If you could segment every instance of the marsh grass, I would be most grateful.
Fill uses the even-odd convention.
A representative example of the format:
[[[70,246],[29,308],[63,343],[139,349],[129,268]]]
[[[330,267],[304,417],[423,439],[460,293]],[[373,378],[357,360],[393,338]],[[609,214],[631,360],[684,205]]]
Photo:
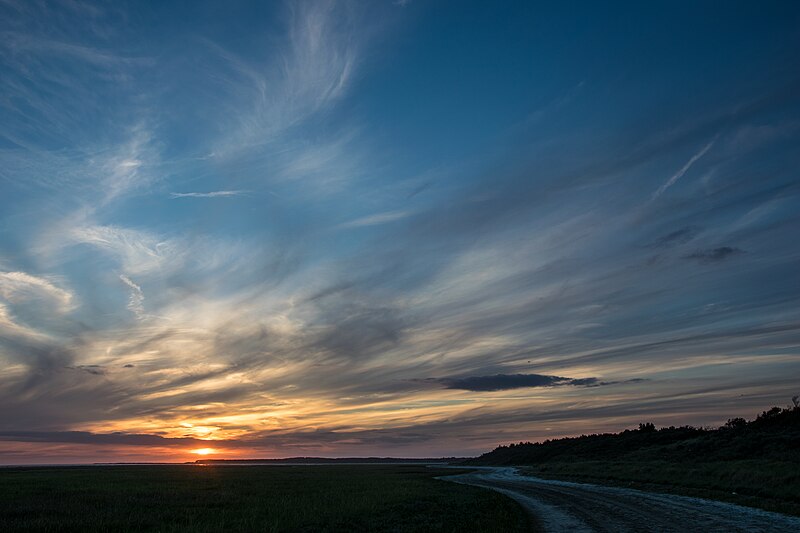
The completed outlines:
[[[492,491],[433,479],[438,475],[454,474],[453,470],[429,468],[420,465],[240,466],[144,466],[123,466],[9,468],[0,470],[0,531],[115,531],[269,531],[380,531],[410,532],[415,531],[528,531],[530,526],[527,515],[517,503]]]

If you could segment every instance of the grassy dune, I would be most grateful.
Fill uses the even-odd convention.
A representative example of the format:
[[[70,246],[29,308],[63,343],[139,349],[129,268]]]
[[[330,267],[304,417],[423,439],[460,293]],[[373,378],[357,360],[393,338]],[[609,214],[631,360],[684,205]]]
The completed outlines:
[[[215,531],[498,531],[528,531],[530,527],[527,516],[518,504],[503,496],[488,490],[436,480],[434,476],[455,473],[451,470],[402,465],[358,466],[177,466],[119,466],[16,468],[0,469],[0,531]]]
[[[800,407],[781,408],[775,407],[758,415],[754,420],[732,419],[718,429],[697,428],[688,426],[657,429],[653,424],[641,424],[638,430],[628,430],[615,434],[587,435],[535,443],[523,443],[501,446],[478,458],[467,460],[465,464],[523,466],[526,472],[538,476],[627,486],[718,499],[786,513],[800,515]]]

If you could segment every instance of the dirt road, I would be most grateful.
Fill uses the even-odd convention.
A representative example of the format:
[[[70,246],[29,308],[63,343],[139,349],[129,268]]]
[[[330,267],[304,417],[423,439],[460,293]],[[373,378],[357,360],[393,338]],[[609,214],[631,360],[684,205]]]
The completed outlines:
[[[493,468],[482,468],[472,473],[442,477],[446,480],[489,488],[505,494],[519,502],[535,516],[547,532],[599,532],[650,531],[657,532],[800,532],[800,518],[714,501],[667,494],[650,493],[631,489],[541,479],[519,475],[514,468]]]

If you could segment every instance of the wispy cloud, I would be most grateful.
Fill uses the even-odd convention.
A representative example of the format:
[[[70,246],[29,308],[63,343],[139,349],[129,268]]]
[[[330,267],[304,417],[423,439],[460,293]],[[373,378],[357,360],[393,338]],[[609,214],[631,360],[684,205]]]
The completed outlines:
[[[4,178],[8,187],[18,187],[23,180],[28,187],[35,186],[57,192],[62,204],[73,205],[87,202],[96,210],[118,200],[145,192],[158,182],[159,173],[155,170],[161,163],[158,152],[155,148],[151,133],[142,123],[125,129],[125,135],[121,140],[94,145],[90,144],[55,150],[18,140],[17,147],[0,149],[0,156],[6,165],[0,172],[0,179]]]
[[[367,32],[357,26],[357,10],[332,1],[317,2],[294,2],[287,5],[286,19],[287,33],[285,46],[277,49],[278,55],[258,64],[238,56],[216,44],[208,44],[228,64],[232,76],[227,85],[235,89],[234,95],[240,99],[234,130],[227,132],[219,145],[214,148],[214,153],[221,156],[276,141],[281,134],[334,104],[344,95],[353,77]]]
[[[135,283],[127,276],[120,273],[119,278],[130,290],[130,294],[128,303],[128,307],[139,320],[145,318],[144,307],[144,296],[141,287]]]
[[[412,216],[413,211],[390,211],[388,212],[380,213],[359,218],[339,225],[340,228],[353,228],[380,225],[396,221]]]
[[[686,256],[687,259],[691,259],[706,263],[720,262],[734,256],[739,255],[744,253],[744,251],[738,248],[727,246],[706,250],[697,251]]]
[[[653,242],[650,246],[656,248],[666,248],[687,243],[697,236],[701,229],[697,227],[685,227],[661,236]]]
[[[191,438],[166,438],[149,434],[129,434],[118,432],[107,434],[96,434],[88,432],[78,431],[46,432],[26,431],[1,431],[0,440],[11,440],[27,442],[52,442],[86,444],[120,444],[136,446],[199,446],[208,445],[207,441]]]
[[[118,260],[125,271],[134,274],[141,274],[164,268],[171,262],[174,266],[176,261],[181,261],[180,251],[174,242],[160,237],[150,232],[109,225],[93,225],[89,224],[75,226],[68,229],[67,237],[73,244],[87,244],[103,251]]]
[[[107,202],[132,192],[145,190],[155,182],[157,178],[152,169],[158,164],[158,155],[153,147],[151,134],[142,124],[131,129],[130,140],[123,144],[116,146],[110,150],[110,154],[99,158],[91,158],[87,161],[87,165],[99,174],[105,201]]]
[[[437,378],[431,380],[451,389],[459,389],[476,392],[485,392],[507,390],[521,388],[563,386],[567,385],[580,386],[593,386],[599,383],[597,378],[569,378],[551,375],[533,374],[494,374],[496,375]]]
[[[57,286],[50,280],[21,272],[0,272],[0,297],[12,303],[23,301],[33,298],[42,297],[56,304],[57,308],[68,311],[73,305],[73,294],[69,291]]]
[[[221,191],[199,192],[188,192],[182,193],[174,192],[170,193],[170,198],[206,198],[227,197],[245,195],[249,191],[239,190],[219,190]]]
[[[715,137],[699,151],[692,156],[683,167],[670,177],[652,196],[652,200],[654,200],[664,193],[667,189],[673,185],[701,158],[711,149],[718,138]]]
[[[149,58],[129,58],[110,51],[106,51],[93,47],[39,37],[35,37],[15,32],[0,32],[0,36],[9,48],[13,48],[15,52],[52,55],[76,60],[90,64],[97,67],[109,68],[120,67],[133,64],[153,64]]]
[[[34,329],[18,323],[10,310],[4,303],[0,302],[0,330],[5,337],[10,334],[15,335],[33,338],[38,338],[42,337],[42,334]]]

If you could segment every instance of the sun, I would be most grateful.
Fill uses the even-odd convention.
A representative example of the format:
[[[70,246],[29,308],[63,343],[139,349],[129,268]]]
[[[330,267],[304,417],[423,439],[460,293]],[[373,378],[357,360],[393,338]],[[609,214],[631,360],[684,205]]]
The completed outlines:
[[[200,449],[196,449],[190,450],[190,453],[203,456],[212,454],[216,453],[216,450],[212,448],[198,448]]]

